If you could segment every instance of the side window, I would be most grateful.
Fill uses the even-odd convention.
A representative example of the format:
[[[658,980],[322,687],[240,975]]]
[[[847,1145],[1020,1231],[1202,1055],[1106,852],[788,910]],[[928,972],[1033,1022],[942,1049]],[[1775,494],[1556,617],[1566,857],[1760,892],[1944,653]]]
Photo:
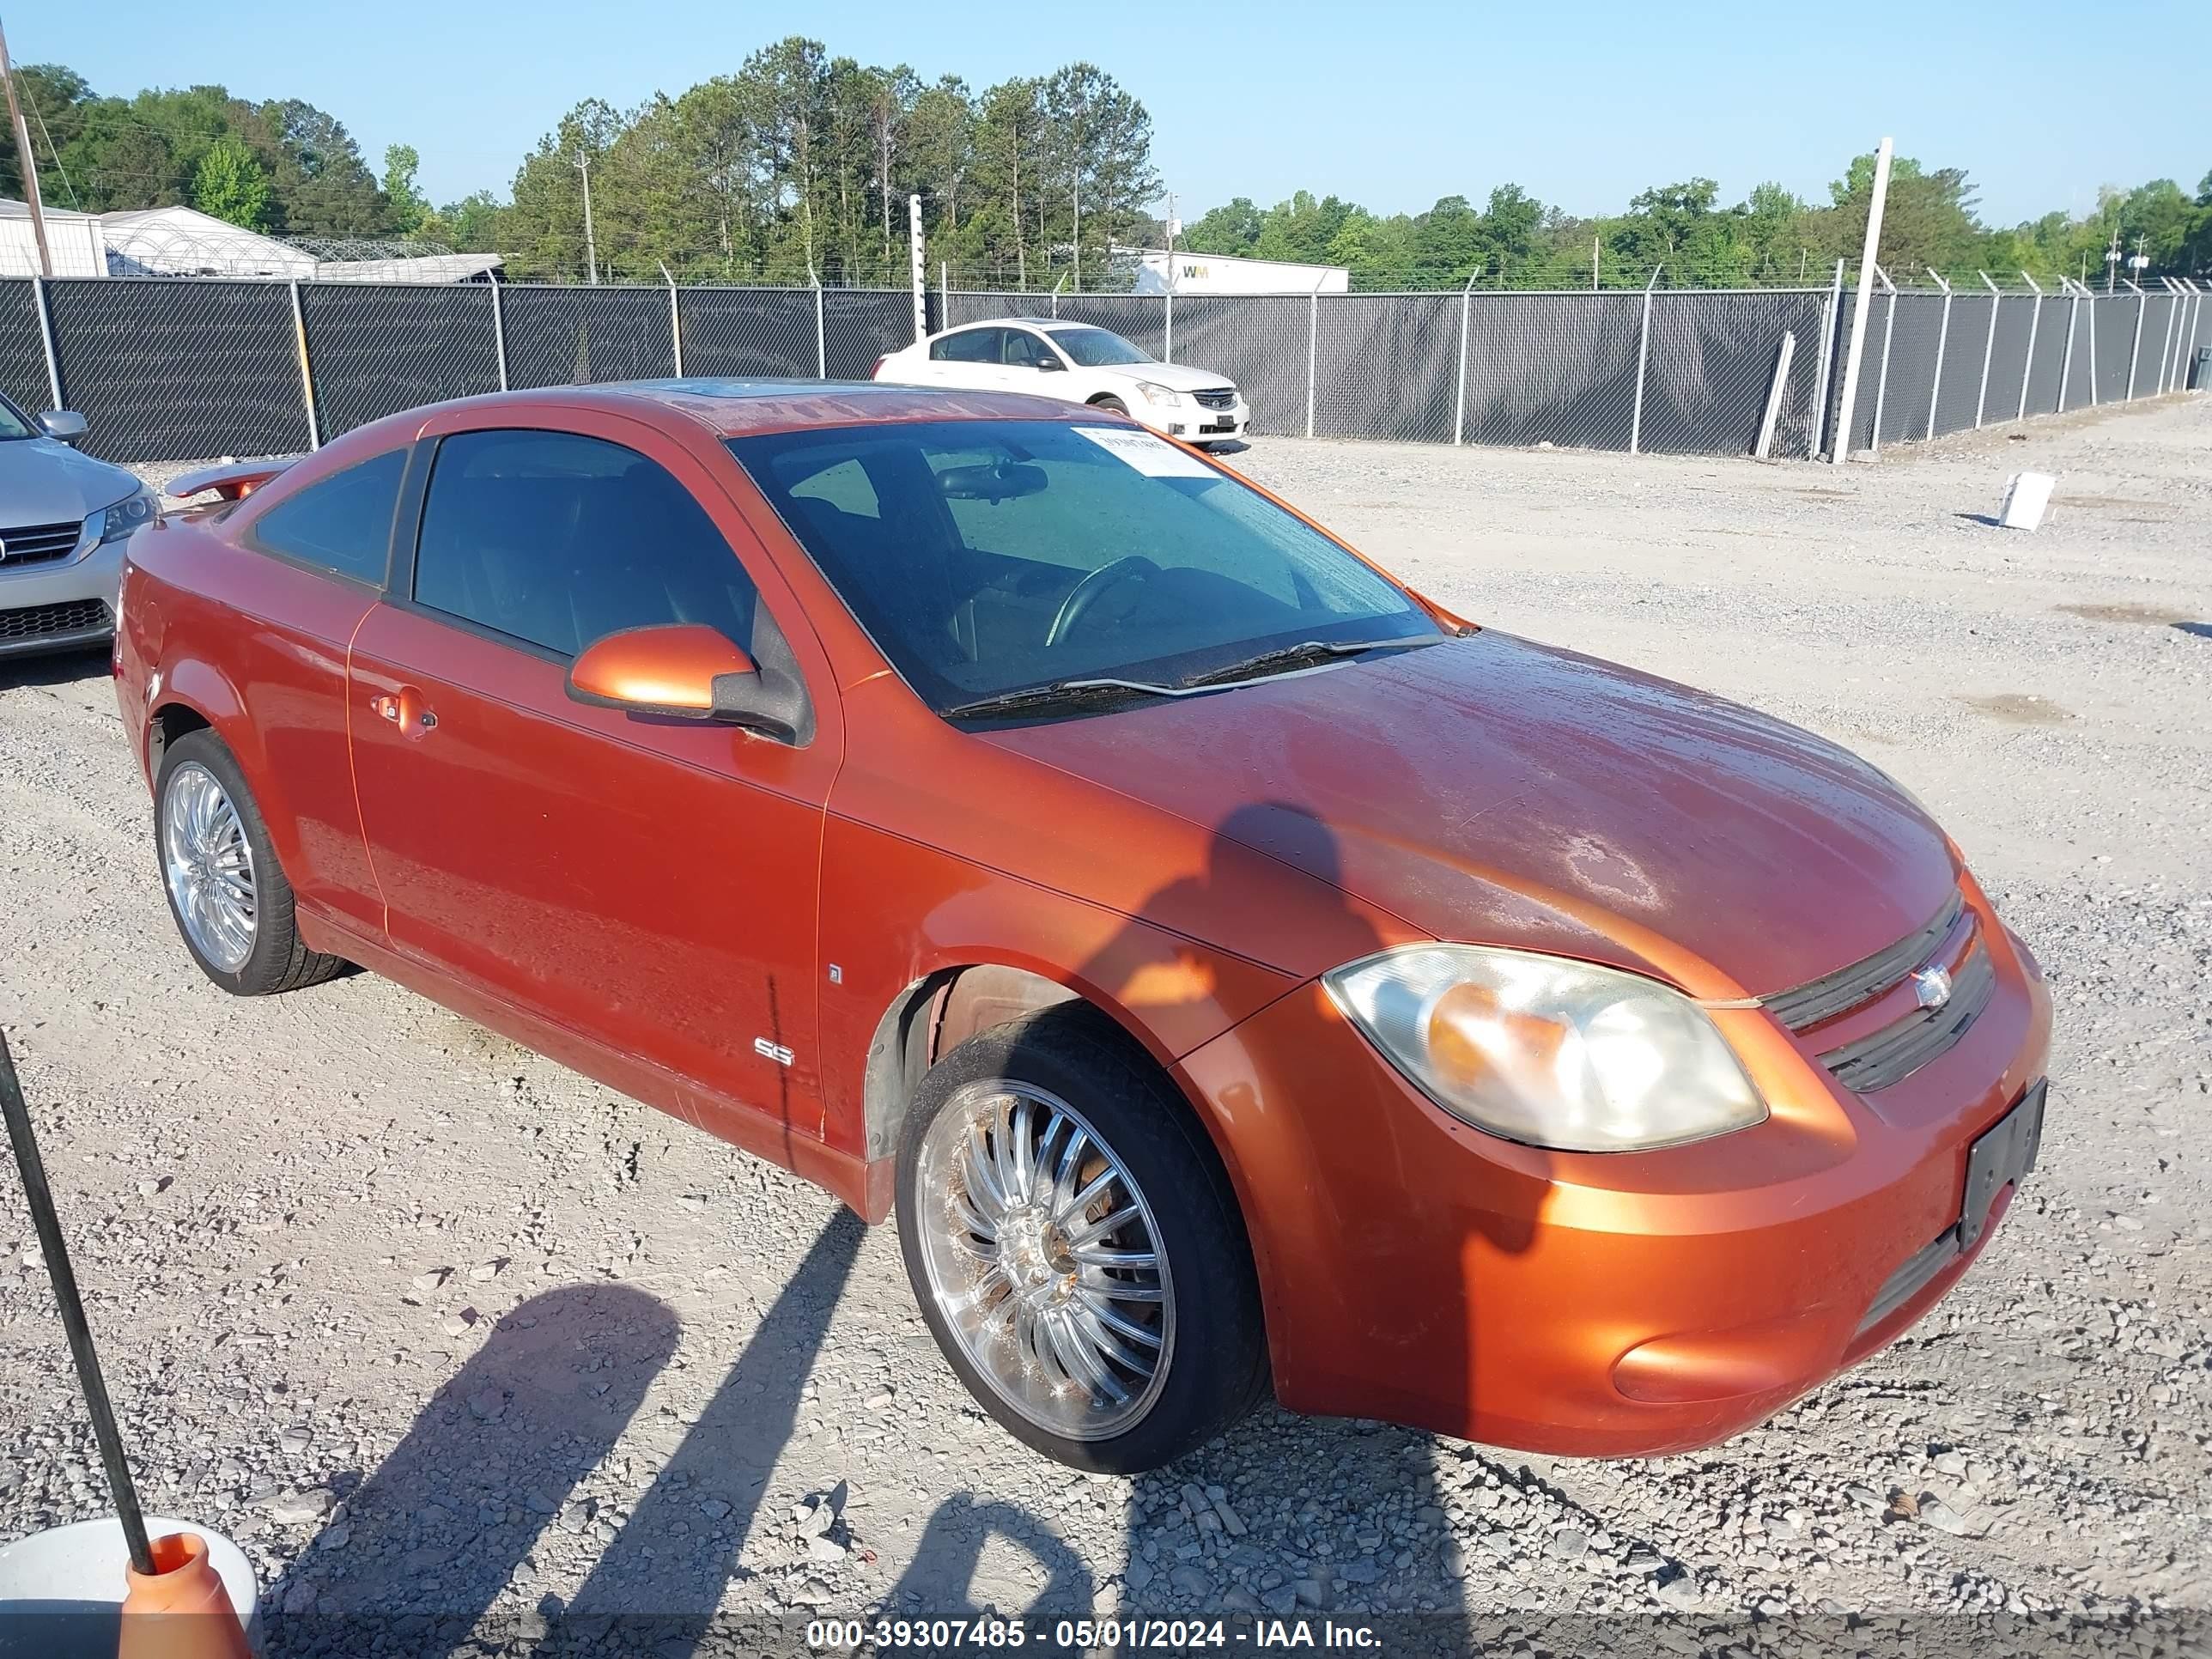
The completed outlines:
[[[386,578],[393,517],[408,452],[404,448],[386,452],[325,478],[271,507],[255,520],[246,533],[249,543],[264,550],[363,581],[381,585]]]
[[[1038,337],[1024,329],[1003,330],[1006,340],[1004,361],[1009,366],[1032,368],[1039,367],[1051,354],[1051,349]]]
[[[428,484],[417,550],[413,596],[417,603],[571,657],[599,637],[626,629],[678,622],[703,623],[750,649],[756,592],[738,557],[690,491],[658,464],[620,445],[573,434],[504,429],[457,434],[440,444]]]
[[[1000,360],[1002,337],[1006,331],[994,328],[975,328],[945,336],[933,342],[930,354],[933,360],[939,361],[995,363]]]

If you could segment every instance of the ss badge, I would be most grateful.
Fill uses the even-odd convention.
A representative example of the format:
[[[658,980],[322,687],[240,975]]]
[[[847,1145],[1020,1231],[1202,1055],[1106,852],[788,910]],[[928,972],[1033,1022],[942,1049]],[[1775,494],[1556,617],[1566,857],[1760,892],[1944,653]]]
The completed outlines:
[[[790,1048],[775,1043],[766,1037],[756,1037],[752,1045],[756,1053],[781,1065],[789,1067],[793,1062],[793,1052]]]

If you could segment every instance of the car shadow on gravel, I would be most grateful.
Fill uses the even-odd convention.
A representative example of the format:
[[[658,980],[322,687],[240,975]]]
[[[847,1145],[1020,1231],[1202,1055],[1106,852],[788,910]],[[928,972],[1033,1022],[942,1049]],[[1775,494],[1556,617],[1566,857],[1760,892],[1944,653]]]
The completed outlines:
[[[754,1524],[772,1467],[791,1437],[803,1391],[866,1231],[855,1215],[842,1209],[817,1237],[704,1410],[618,1528],[577,1491],[611,1454],[674,1352],[682,1328],[675,1312],[655,1297],[621,1284],[568,1286],[535,1297],[498,1322],[491,1337],[429,1403],[392,1455],[349,1494],[335,1518],[264,1594],[264,1659],[319,1652],[448,1653],[466,1645],[481,1624],[503,1639],[501,1620],[486,1620],[502,1589],[557,1528],[607,1541],[567,1608],[552,1597],[520,1616],[559,1626],[565,1640],[627,1652],[689,1653],[708,1632]]]
[[[58,653],[0,658],[0,692],[26,687],[48,687],[109,678],[112,659],[106,646]]]

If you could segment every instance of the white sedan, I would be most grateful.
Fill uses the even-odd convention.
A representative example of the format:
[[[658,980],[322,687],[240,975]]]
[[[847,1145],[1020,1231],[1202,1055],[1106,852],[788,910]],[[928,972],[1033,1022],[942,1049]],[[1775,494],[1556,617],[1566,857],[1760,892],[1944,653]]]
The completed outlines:
[[[1208,447],[1236,440],[1246,430],[1250,413],[1237,386],[1217,374],[1155,361],[1129,341],[1095,325],[1044,319],[1004,319],[944,331],[878,360],[872,377],[878,381],[1030,393],[1127,412],[1156,432]]]

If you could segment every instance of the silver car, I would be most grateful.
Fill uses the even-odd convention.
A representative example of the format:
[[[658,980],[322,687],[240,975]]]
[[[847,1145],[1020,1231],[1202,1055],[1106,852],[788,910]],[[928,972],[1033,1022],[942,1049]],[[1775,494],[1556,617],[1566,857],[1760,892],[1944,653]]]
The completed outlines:
[[[87,431],[82,415],[56,410],[32,417],[5,397],[0,397],[0,656],[67,649],[102,642],[112,635],[125,542],[131,531],[159,516],[156,495],[128,471],[79,453],[73,446]]]

